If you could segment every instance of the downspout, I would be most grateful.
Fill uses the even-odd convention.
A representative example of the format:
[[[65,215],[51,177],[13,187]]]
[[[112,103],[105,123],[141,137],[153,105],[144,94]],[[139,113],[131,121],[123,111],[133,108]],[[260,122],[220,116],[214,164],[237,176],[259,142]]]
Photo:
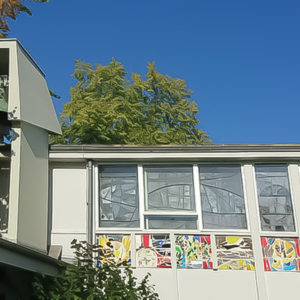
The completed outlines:
[[[90,244],[94,243],[93,242],[93,164],[91,160],[90,159],[87,163],[87,171],[88,175],[87,182],[87,194],[88,192],[87,198],[88,196],[87,203],[88,208],[87,219],[87,242]]]

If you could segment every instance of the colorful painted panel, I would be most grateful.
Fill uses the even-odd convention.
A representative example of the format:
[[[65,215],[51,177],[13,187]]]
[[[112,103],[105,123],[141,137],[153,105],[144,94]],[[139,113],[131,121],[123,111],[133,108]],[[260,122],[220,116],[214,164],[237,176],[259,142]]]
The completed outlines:
[[[104,262],[105,263],[117,264],[124,263],[130,264],[131,262],[131,251],[130,253],[131,240],[130,235],[101,235],[97,236],[97,244],[98,246],[103,248],[103,256],[100,260],[100,263]]]
[[[300,270],[300,263],[299,238],[277,238],[261,237],[261,243],[263,252],[264,260],[264,267],[265,271],[295,271]]]
[[[143,235],[136,235],[136,257],[137,267],[152,268],[171,268],[171,250],[170,235],[153,235],[145,234]]]
[[[176,248],[176,252],[177,268],[189,268],[210,269],[212,268],[211,253],[211,243],[210,236],[190,235],[177,235],[175,240]]]
[[[250,237],[234,236],[216,236],[216,247],[218,267],[219,269],[228,270],[254,270],[255,268],[253,252],[252,245],[252,241]]]

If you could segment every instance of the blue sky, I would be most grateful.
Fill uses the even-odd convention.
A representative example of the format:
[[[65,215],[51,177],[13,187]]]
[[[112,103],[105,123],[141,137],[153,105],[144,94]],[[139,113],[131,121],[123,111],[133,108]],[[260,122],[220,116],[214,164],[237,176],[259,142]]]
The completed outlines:
[[[15,22],[10,22],[11,32],[9,36],[18,38],[45,72],[49,87],[63,98],[54,102],[58,112],[62,110],[62,103],[69,101],[69,89],[74,83],[71,75],[74,69],[74,60],[79,59],[93,63],[107,64],[113,57],[122,62],[129,73],[134,72],[145,74],[147,62],[154,61],[159,72],[185,79],[189,88],[193,90],[193,100],[198,101],[200,128],[207,131],[214,143],[300,143],[299,115],[300,111],[300,0],[274,1],[192,0],[185,1],[173,0],[52,0],[44,5],[32,4],[33,17],[23,14]]]

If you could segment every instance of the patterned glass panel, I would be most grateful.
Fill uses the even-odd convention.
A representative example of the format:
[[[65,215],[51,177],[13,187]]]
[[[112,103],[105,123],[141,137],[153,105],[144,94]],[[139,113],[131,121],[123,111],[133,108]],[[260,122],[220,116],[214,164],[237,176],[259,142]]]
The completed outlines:
[[[295,228],[293,214],[293,209],[291,199],[287,166],[282,165],[272,166],[263,165],[265,166],[255,166],[259,208],[261,225],[261,229],[265,231],[295,231]]]
[[[170,236],[166,234],[158,234],[154,235],[146,234],[141,235],[136,235],[136,266],[144,268],[171,268],[171,249]]]
[[[300,261],[299,238],[287,238],[265,237],[261,237],[261,243],[263,252],[264,260],[264,265],[265,271],[295,271],[300,270]]]
[[[195,210],[194,195],[193,180],[192,167],[183,167],[145,167],[146,188],[146,196],[147,202],[146,209],[153,210],[170,210],[193,211]]]
[[[116,166],[103,166],[99,168],[99,219],[100,227],[139,227],[139,204],[137,178],[137,168],[134,166],[126,166],[122,167]]]
[[[216,242],[217,258],[218,268],[224,270],[254,270],[255,268],[253,252],[252,245],[252,240],[250,237],[234,236],[216,236]]]
[[[177,268],[208,269],[212,269],[211,252],[211,241],[210,236],[198,235],[177,235],[175,240],[176,248],[176,252]]]
[[[242,179],[240,166],[200,166],[200,187],[202,207],[203,223],[204,228],[211,229],[246,229],[247,225],[244,199]]]
[[[129,265],[131,262],[131,253],[130,249],[131,245],[131,239],[130,235],[124,235],[112,234],[110,235],[97,235],[97,245],[102,248],[102,256],[100,259],[100,263],[119,264],[124,264]]]

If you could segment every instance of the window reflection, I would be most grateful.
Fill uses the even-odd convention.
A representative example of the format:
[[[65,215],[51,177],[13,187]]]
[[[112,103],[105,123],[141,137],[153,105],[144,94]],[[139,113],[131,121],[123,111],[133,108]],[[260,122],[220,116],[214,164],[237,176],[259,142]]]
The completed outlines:
[[[112,166],[103,166],[99,168],[99,206],[100,210],[99,215],[99,222],[101,227],[139,227],[139,211],[137,177],[137,168],[134,166],[126,166],[122,167]]]
[[[150,210],[178,210],[191,211],[195,210],[192,167],[145,167],[146,189],[146,207]]]
[[[203,224],[204,228],[213,229],[246,229],[247,225],[242,181],[241,170],[240,166],[200,166],[200,187],[202,208]]]
[[[287,166],[281,165],[262,165],[255,167],[259,208],[261,227],[262,231],[295,231],[295,229],[289,183]]]

